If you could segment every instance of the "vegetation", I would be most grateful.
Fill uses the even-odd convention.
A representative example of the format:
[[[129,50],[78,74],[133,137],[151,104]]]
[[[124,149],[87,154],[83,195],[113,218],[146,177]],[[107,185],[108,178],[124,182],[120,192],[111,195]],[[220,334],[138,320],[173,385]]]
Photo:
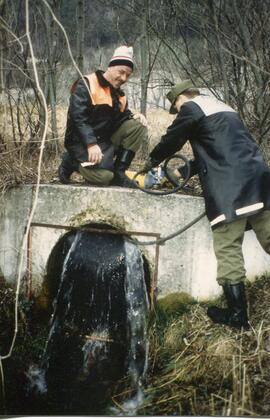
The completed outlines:
[[[252,416],[268,416],[270,396],[269,391],[270,376],[269,371],[270,330],[269,289],[270,278],[264,275],[254,283],[248,285],[247,289],[251,326],[251,330],[241,331],[223,326],[212,324],[206,315],[206,307],[211,302],[197,303],[193,300],[174,295],[166,299],[165,307],[170,308],[166,305],[171,298],[171,305],[178,309],[173,313],[170,309],[167,313],[162,299],[157,303],[155,323],[151,331],[150,356],[148,374],[145,390],[146,401],[138,414],[150,416]],[[119,393],[113,399],[119,407],[125,393]],[[223,304],[222,298],[214,303]]]
[[[90,0],[0,0],[0,192],[22,183],[37,183],[39,172],[41,182],[55,182],[59,156],[63,148],[66,115],[70,84],[82,73],[105,67],[115,47],[121,44],[133,45],[135,51],[136,69],[127,87],[130,107],[146,113],[149,121],[149,151],[171,121],[165,110],[167,106],[165,95],[170,86],[181,79],[190,78],[201,87],[210,90],[216,97],[224,99],[238,111],[262,149],[266,160],[270,161],[270,144],[268,140],[270,128],[270,64],[269,59],[270,39],[268,2],[264,0]],[[212,325],[205,315],[205,305],[177,296],[171,302],[162,301],[157,304],[154,326],[151,330],[151,351],[146,391],[146,402],[140,413],[148,415],[270,415],[269,342],[269,279],[264,277],[248,287],[252,330],[239,332],[223,327]],[[19,316],[19,332],[12,357],[2,361],[5,375],[5,388],[2,382],[2,411],[11,414],[18,414],[25,380],[25,372],[30,364],[39,362],[49,326],[36,317],[34,305],[21,296]],[[13,322],[14,291],[2,286],[0,292],[1,354],[8,350],[12,338]],[[122,395],[116,393],[112,401],[121,406]],[[44,154],[39,170],[37,161],[44,149]],[[143,159],[148,150],[144,150],[138,157]]]
[[[240,331],[223,326],[212,324],[206,315],[206,303],[198,303],[190,302],[187,306],[185,314],[179,316],[176,311],[174,318],[170,312],[165,324],[163,318],[157,317],[151,340],[151,354],[146,393],[148,400],[140,414],[155,415],[229,416],[269,416],[270,401],[269,386],[270,376],[268,367],[270,355],[270,325],[269,296],[269,277],[262,277],[247,287],[251,327],[249,331]],[[161,299],[158,308],[164,304]]]
[[[223,99],[237,109],[260,145],[267,159],[269,158],[269,145],[267,141],[270,129],[269,84],[270,77],[269,58],[269,26],[270,18],[266,0],[191,0],[164,0],[160,1],[154,0],[93,0],[89,2],[82,0],[10,0],[0,0],[0,90],[2,106],[0,110],[0,147],[1,159],[6,159],[10,155],[18,161],[26,154],[34,155],[40,152],[40,145],[46,122],[46,107],[48,112],[49,128],[46,134],[45,153],[46,158],[58,158],[63,146],[63,132],[59,127],[59,109],[67,106],[70,86],[79,75],[79,71],[88,73],[97,68],[105,68],[115,47],[120,44],[133,45],[135,52],[136,71],[128,87],[130,105],[146,114],[148,110],[166,107],[165,94],[170,86],[181,79],[190,78],[200,86],[208,88],[216,96]],[[44,95],[46,104],[42,101],[41,90]]]
[[[251,327],[251,330],[241,331],[223,326],[212,324],[206,315],[206,308],[209,302],[199,303],[185,294],[174,294],[158,301],[154,312],[150,332],[150,353],[148,371],[144,386],[146,399],[138,414],[144,415],[227,416],[268,416],[270,408],[270,375],[269,371],[270,353],[270,316],[269,303],[270,277],[263,276],[247,287]],[[1,413],[13,415],[34,413],[38,415],[44,414],[35,402],[25,399],[26,374],[30,366],[38,364],[44,348],[48,332],[48,319],[41,316],[42,312],[38,313],[36,304],[23,298],[20,301],[19,334],[12,358],[3,361],[5,374],[5,389],[2,382],[1,405]],[[0,290],[1,355],[7,350],[13,328],[13,308],[14,290],[2,286]],[[124,383],[116,385],[111,403],[121,411],[121,405],[129,393]],[[218,299],[218,304],[223,304],[222,299]]]

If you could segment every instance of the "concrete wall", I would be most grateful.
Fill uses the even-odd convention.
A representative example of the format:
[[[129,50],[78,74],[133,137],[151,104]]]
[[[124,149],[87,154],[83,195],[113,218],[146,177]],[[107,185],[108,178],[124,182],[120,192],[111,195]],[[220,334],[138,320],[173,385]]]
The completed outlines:
[[[31,259],[29,266],[32,276],[32,286],[34,291],[39,289],[46,269],[46,263],[52,249],[60,237],[66,232],[65,227],[78,226],[93,222],[105,222],[122,230],[138,233],[136,238],[142,241],[154,240],[158,234],[165,236],[182,227],[204,211],[204,202],[202,198],[177,194],[161,197],[156,197],[139,191],[114,187],[102,188],[82,186],[41,185],[39,197],[31,231],[30,252]],[[215,280],[216,274],[216,263],[213,251],[211,233],[207,219],[205,217],[183,234],[167,242],[158,249],[154,246],[139,246],[150,264],[152,277],[154,277],[158,258],[158,271],[157,284],[159,296],[175,291],[185,291],[200,299],[211,297],[220,293],[220,289]],[[0,209],[0,267],[7,281],[15,282],[18,263],[18,255],[31,204],[32,186],[24,186],[10,190],[5,196]],[[270,269],[270,258],[261,248],[252,232],[247,232],[244,242],[244,253],[248,278],[252,279]],[[24,264],[24,273],[27,278],[27,259],[25,255]],[[146,232],[151,236],[143,236]]]

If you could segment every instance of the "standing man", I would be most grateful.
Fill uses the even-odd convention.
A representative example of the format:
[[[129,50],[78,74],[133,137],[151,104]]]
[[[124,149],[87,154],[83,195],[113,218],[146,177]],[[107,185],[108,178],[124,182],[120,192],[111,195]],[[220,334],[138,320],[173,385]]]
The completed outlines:
[[[125,94],[120,87],[128,80],[133,70],[133,47],[122,46],[116,49],[105,72],[98,70],[94,73],[90,74],[79,80],[72,86],[65,138],[65,146],[67,151],[64,155],[58,171],[60,181],[65,184],[69,183],[71,174],[78,170],[88,183],[105,186],[111,184],[126,187],[134,187],[134,183],[125,174],[142,142],[147,141],[146,118],[141,114],[133,115],[128,108]]]
[[[159,143],[150,154],[149,160],[145,164],[144,170],[147,171],[181,149],[188,139],[194,152],[194,159],[192,170],[196,166],[202,187],[205,201],[206,211],[213,233],[214,249],[218,264],[217,271],[217,281],[222,286],[227,304],[227,308],[220,308],[213,306],[208,308],[208,315],[214,322],[240,328],[248,326],[247,306],[245,295],[245,285],[246,275],[242,250],[242,245],[245,229],[253,228],[259,242],[266,252],[270,255],[270,170],[263,160],[262,156],[256,143],[236,112],[229,106],[213,98],[201,94],[191,81],[187,80],[177,85],[168,93],[167,97],[171,103],[170,114],[179,113]]]

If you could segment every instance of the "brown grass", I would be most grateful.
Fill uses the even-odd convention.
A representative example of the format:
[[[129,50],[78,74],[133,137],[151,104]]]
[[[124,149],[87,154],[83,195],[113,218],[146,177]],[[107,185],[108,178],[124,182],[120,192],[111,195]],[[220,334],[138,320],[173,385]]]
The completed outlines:
[[[150,339],[150,354],[148,372],[144,385],[146,399],[143,406],[137,414],[147,416],[233,416],[270,417],[270,315],[269,302],[270,278],[265,275],[247,287],[250,318],[252,328],[248,331],[240,331],[223,326],[212,324],[206,315],[206,303],[198,303],[185,299],[185,304],[174,305],[174,312],[158,303],[156,307],[152,326],[149,333]],[[46,336],[44,328],[33,316],[30,302],[20,298],[20,320],[19,335],[15,348],[15,353],[5,370],[7,383],[6,390],[7,399],[12,405],[19,389],[18,379],[22,376],[30,361],[37,360],[43,349]],[[13,329],[14,291],[1,286],[0,291],[1,351],[3,355],[7,351]],[[121,410],[122,403],[132,394],[127,382],[117,385],[111,402]],[[29,309],[32,314],[29,318]],[[223,304],[222,300],[217,304]]]
[[[186,313],[181,316],[169,317],[166,322],[164,318],[157,317],[151,336],[151,356],[146,391],[146,402],[139,414],[144,415],[180,415],[203,416],[269,416],[270,412],[270,321],[269,294],[270,278],[264,277],[247,287],[250,305],[250,319],[252,327],[251,331],[240,331],[223,326],[212,324],[206,315],[206,304],[194,304],[188,308]]]
[[[192,304],[187,312],[181,315],[177,314],[162,316],[158,312],[151,334],[151,351],[146,391],[146,402],[139,415],[181,415],[204,416],[270,416],[270,311],[269,305],[270,297],[270,279],[263,277],[247,288],[250,306],[251,331],[241,332],[225,327],[213,325],[207,318],[205,304]],[[0,191],[4,192],[10,187],[26,183],[36,183],[38,151],[29,154],[29,134],[27,130],[20,146],[15,146],[12,136],[11,119],[1,120],[1,137],[6,147],[0,143]],[[165,110],[151,110],[148,114],[150,146],[148,150],[152,149],[173,119]],[[42,182],[57,182],[57,169],[60,159],[59,155],[50,156],[45,154],[42,167]],[[59,136],[60,149],[63,150],[63,138],[66,119],[66,110],[62,108],[58,111]],[[190,149],[187,145],[182,153],[190,154]],[[115,397],[115,402],[121,405],[121,397]]]
[[[11,117],[10,109],[6,106],[0,107],[0,192],[4,192],[10,187],[28,183],[36,183],[40,134],[36,138],[31,132],[29,124],[23,113],[16,117],[17,109],[13,107],[13,120]],[[67,108],[60,106],[57,109],[58,139],[58,152],[50,152],[51,133],[49,128],[45,149],[42,167],[41,180],[42,183],[51,183],[58,182],[57,171],[61,158],[61,154],[64,150],[64,137],[66,122]],[[151,109],[147,113],[149,137],[149,143],[145,150],[139,150],[130,169],[138,170],[141,166],[145,158],[148,154],[159,141],[161,137],[175,117],[171,115],[167,111],[160,109]],[[73,174],[72,178],[74,182],[84,182],[81,176],[77,174]],[[183,148],[183,153],[190,156],[192,151],[188,145]],[[33,111],[32,120],[32,124],[37,123],[37,116]],[[20,120],[21,130],[17,127]],[[42,134],[42,127],[40,132]]]

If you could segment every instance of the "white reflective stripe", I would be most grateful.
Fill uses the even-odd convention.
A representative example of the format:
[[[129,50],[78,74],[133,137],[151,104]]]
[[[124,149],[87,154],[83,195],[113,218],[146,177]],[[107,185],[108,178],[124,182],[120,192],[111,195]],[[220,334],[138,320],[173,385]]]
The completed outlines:
[[[236,214],[239,215],[240,215],[257,210],[258,210],[264,207],[264,203],[262,202],[251,205],[236,210]]]
[[[200,95],[191,100],[196,103],[201,109],[204,112],[205,116],[209,116],[217,113],[224,112],[233,112],[235,113],[236,111],[226,104],[220,101],[215,98],[208,96]]]
[[[223,214],[219,216],[210,222],[211,227],[212,226],[222,221],[226,220],[226,218],[224,214]]]

